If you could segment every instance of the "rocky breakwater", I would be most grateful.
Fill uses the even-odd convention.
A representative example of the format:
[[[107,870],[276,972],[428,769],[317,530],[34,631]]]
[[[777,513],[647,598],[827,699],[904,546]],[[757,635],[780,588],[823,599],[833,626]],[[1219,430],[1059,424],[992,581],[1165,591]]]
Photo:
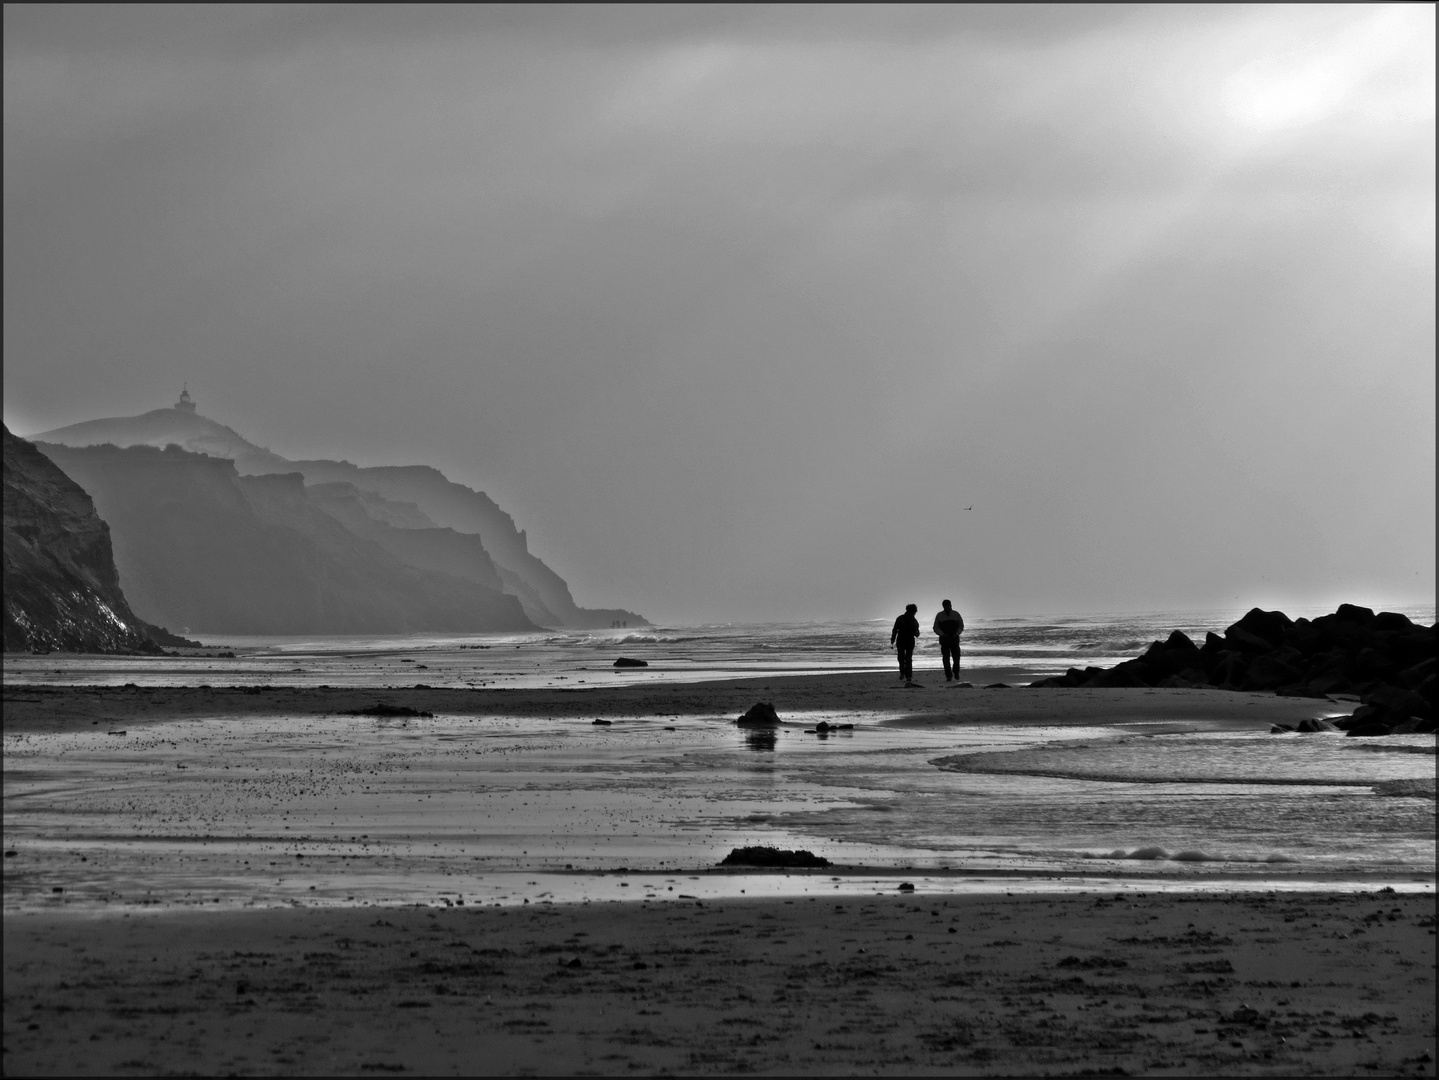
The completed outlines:
[[[1201,646],[1178,630],[1165,641],[1154,641],[1144,654],[1110,668],[1071,668],[1067,673],[1030,684],[1039,687],[1205,687],[1359,702],[1352,715],[1333,719],[1334,727],[1360,736],[1435,732],[1436,719],[1436,627],[1414,623],[1404,614],[1344,604],[1332,613],[1311,620],[1254,608],[1220,635],[1210,632]]]

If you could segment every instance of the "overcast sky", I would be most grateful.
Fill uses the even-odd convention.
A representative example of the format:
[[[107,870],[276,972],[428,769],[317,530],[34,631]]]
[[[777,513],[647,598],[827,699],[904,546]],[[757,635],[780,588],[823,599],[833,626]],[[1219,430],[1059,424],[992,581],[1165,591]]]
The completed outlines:
[[[19,433],[170,404],[186,379],[202,413],[289,457],[338,456],[363,464],[430,463],[497,498],[585,605],[623,605],[670,622],[877,616],[947,596],[973,615],[1432,600],[1435,587],[1434,6],[456,7],[4,7],[4,419]]]

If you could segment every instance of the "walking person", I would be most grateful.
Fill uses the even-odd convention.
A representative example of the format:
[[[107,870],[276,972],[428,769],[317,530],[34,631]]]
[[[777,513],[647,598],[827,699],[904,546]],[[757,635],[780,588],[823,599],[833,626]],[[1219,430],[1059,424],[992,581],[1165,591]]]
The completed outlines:
[[[916,642],[920,632],[919,622],[915,616],[918,609],[916,604],[908,604],[904,613],[896,619],[891,636],[891,646],[897,648],[900,675],[906,686],[915,686],[913,679],[912,658]]]
[[[942,610],[936,615],[933,625],[933,630],[938,636],[946,682],[960,679],[960,636],[964,629],[964,622],[959,612],[953,610],[950,599],[942,600]]]

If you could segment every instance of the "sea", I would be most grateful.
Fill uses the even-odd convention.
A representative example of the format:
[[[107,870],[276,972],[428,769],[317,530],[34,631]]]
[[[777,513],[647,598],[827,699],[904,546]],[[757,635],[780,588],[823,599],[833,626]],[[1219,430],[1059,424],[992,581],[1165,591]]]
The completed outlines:
[[[673,625],[511,634],[307,635],[254,636],[198,633],[193,635],[216,652],[236,652],[236,657],[88,657],[6,655],[4,682],[67,685],[264,685],[401,687],[417,683],[444,688],[608,686],[616,681],[685,683],[753,676],[896,670],[889,638],[892,618],[867,620],[743,624]],[[1134,656],[1178,628],[1201,644],[1207,631],[1221,632],[1245,612],[1237,609],[1078,614],[968,619],[962,641],[965,676],[1022,683],[1090,665],[1107,667]],[[913,660],[918,673],[940,672],[942,662],[933,639],[922,640]],[[1400,608],[1415,622],[1434,623],[1434,605]],[[646,662],[643,668],[614,668],[619,656]],[[1291,611],[1293,617],[1325,614],[1323,609]]]
[[[5,911],[65,906],[79,911],[160,910],[199,905],[507,904],[883,892],[912,884],[918,892],[1392,888],[1433,892],[1435,879],[1435,737],[1279,736],[1233,723],[1219,694],[1212,714],[1177,724],[1159,709],[1074,723],[916,725],[903,710],[781,710],[788,724],[771,736],[739,731],[728,714],[615,716],[609,725],[518,710],[512,715],[411,717],[228,715],[213,709],[137,727],[4,735]],[[561,688],[582,693],[623,683],[688,684],[737,677],[892,671],[888,619],[848,622],[648,627],[516,635],[302,636],[260,638],[201,634],[206,655],[182,657],[5,656],[7,698],[39,685]],[[1015,687],[1074,666],[1112,666],[1179,628],[1197,639],[1234,621],[1241,611],[1173,611],[970,620],[965,635],[965,678]],[[832,866],[811,872],[728,871],[718,866],[732,849],[756,845],[811,851]],[[939,659],[929,644],[916,655],[916,681],[940,688]],[[1355,703],[1314,701],[1315,715],[1347,713]],[[1433,606],[1405,610],[1415,621],[1434,622]],[[819,736],[818,722],[850,726]],[[614,668],[621,655],[648,666]]]

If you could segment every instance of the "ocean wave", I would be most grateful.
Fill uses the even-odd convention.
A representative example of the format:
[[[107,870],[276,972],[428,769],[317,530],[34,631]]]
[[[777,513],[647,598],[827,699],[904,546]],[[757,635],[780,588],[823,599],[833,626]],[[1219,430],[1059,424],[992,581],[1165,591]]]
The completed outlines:
[[[1235,862],[1269,864],[1299,862],[1296,857],[1278,853],[1261,856],[1240,856],[1210,853],[1199,849],[1187,849],[1172,854],[1160,846],[1147,846],[1128,851],[1118,849],[1102,854],[1089,854],[1088,858],[1122,860],[1192,862]]]
[[[590,646],[604,648],[622,645],[658,644],[668,644],[706,640],[702,637],[648,633],[630,633],[620,636],[601,633],[590,633],[576,636],[558,636],[547,639],[547,643],[569,645]]]

